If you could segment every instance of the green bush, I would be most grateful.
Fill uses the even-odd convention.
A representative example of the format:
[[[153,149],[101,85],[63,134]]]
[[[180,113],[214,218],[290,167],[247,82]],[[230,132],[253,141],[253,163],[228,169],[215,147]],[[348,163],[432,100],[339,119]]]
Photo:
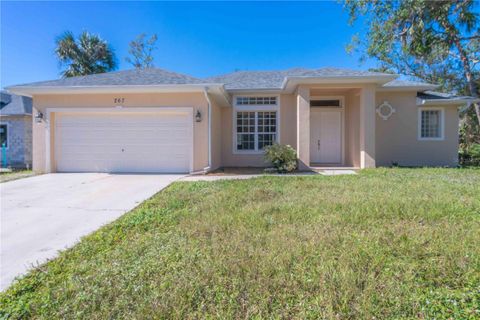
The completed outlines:
[[[265,157],[266,161],[272,163],[276,170],[281,173],[292,172],[297,168],[297,155],[295,150],[289,145],[272,144],[274,145],[268,146],[265,149]]]
[[[473,144],[466,149],[461,150],[459,155],[460,159],[460,163],[463,165],[469,166],[480,166],[480,144]]]

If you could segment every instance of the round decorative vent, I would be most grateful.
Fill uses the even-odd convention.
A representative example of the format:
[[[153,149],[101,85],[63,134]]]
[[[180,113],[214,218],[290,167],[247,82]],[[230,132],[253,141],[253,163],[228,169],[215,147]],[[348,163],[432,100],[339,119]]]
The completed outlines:
[[[395,109],[386,101],[385,100],[382,104],[377,107],[376,111],[379,116],[384,120],[387,120],[394,112],[395,114]]]

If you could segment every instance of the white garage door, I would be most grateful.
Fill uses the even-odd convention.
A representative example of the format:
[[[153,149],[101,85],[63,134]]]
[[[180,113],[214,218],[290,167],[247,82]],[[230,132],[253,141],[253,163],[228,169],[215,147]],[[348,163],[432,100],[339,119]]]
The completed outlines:
[[[190,113],[182,111],[162,111],[160,112],[127,112],[107,113],[99,112],[57,113],[55,121],[55,151],[56,167],[58,172],[103,172],[172,173],[189,172],[191,167],[192,153],[192,122]]]

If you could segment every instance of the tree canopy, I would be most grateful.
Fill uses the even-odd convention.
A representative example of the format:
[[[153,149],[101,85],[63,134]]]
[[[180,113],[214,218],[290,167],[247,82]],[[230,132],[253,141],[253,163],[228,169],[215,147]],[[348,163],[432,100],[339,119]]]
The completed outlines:
[[[132,56],[126,58],[126,61],[132,64],[135,68],[139,69],[150,68],[154,67],[153,62],[154,58],[152,54],[155,49],[157,49],[156,44],[157,39],[157,35],[153,34],[149,39],[146,39],[146,34],[142,33],[129,43],[129,54]]]
[[[355,35],[347,49],[361,51],[363,59],[370,57],[380,62],[377,71],[398,73],[441,85],[443,90],[479,97],[480,79],[480,29],[478,2],[470,0],[431,1],[427,0],[403,0],[399,1],[381,0],[345,0],[344,5],[350,16],[351,24],[360,17],[364,18],[367,29],[363,35]],[[476,103],[472,107],[461,109],[460,142],[460,153],[462,158],[470,156],[474,150],[480,149],[480,105]]]
[[[64,68],[61,73],[63,77],[69,77],[101,73],[115,70],[117,66],[114,51],[105,40],[101,39],[98,35],[91,34],[85,31],[76,40],[72,32],[67,31],[56,40],[56,47],[55,52],[61,64]]]
[[[363,36],[355,36],[348,49],[360,50],[367,57],[376,58],[380,63],[378,69],[407,75],[425,80],[429,82],[439,84],[446,90],[451,90],[477,97],[479,96],[477,83],[480,73],[478,62],[480,61],[480,34],[478,10],[478,4],[471,0],[430,1],[426,0],[404,0],[400,1],[378,0],[346,0],[344,5],[350,16],[351,24],[359,17],[366,19],[367,30]],[[477,103],[475,107],[477,115],[477,120],[480,124],[480,109]]]

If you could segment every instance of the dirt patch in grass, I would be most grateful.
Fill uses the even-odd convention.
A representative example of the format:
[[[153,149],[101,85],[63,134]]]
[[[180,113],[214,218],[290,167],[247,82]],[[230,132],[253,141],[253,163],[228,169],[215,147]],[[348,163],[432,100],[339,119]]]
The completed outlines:
[[[479,318],[480,281],[480,171],[457,169],[377,169],[350,176],[264,177],[247,180],[175,183],[118,220],[85,238],[75,247],[62,253],[60,257],[31,272],[0,296],[0,315],[13,318],[165,318],[189,319],[208,318],[365,319],[434,318]]]

